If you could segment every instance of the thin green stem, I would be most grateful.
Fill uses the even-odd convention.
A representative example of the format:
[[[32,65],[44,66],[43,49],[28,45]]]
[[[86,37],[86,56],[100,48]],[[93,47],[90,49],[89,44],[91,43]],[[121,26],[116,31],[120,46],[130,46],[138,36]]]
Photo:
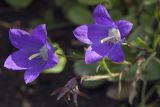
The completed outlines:
[[[71,56],[67,56],[63,54],[59,53],[55,53],[60,56],[65,57],[70,60],[82,60],[83,58],[83,57]]]
[[[144,51],[150,53],[154,52],[153,51],[153,49],[150,49],[149,47],[149,49],[136,46],[128,42],[124,43],[123,44],[123,45],[133,48],[137,49],[138,50]]]
[[[143,84],[141,96],[141,100],[140,107],[145,107],[145,96],[147,83],[146,81],[143,81]]]
[[[105,58],[103,58],[102,63],[104,67],[107,72],[107,75],[108,73],[111,77],[112,75],[112,74],[109,68],[108,69],[108,65],[106,63]]]
[[[160,59],[156,58],[158,57],[153,57],[153,58],[156,62],[160,64]]]
[[[119,76],[118,87],[118,91],[119,97],[120,97],[122,89],[122,77],[123,73],[121,72]]]
[[[145,62],[143,66],[143,68],[144,70],[149,63],[156,55],[158,53],[155,52],[151,54]]]

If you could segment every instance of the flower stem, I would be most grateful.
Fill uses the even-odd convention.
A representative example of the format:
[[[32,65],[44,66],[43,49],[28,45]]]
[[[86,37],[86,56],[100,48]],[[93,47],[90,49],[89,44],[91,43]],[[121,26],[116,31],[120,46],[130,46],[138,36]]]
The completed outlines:
[[[67,56],[63,54],[57,52],[56,54],[62,57],[65,57],[70,60],[82,60],[83,58],[84,57],[76,56]]]
[[[103,58],[102,63],[104,67],[107,72],[107,74],[110,74],[108,75],[113,76],[109,68],[108,67],[108,66],[105,61],[105,58]]]
[[[123,73],[121,72],[119,76],[118,85],[118,91],[119,99],[121,97],[122,85],[122,77]]]
[[[149,48],[149,49],[136,46],[128,42],[124,43],[123,44],[123,45],[133,48],[137,49],[138,50],[144,51],[150,53],[154,52],[153,51],[153,50]]]
[[[145,96],[147,83],[146,81],[143,81],[143,84],[141,96],[141,100],[140,107],[145,107]]]

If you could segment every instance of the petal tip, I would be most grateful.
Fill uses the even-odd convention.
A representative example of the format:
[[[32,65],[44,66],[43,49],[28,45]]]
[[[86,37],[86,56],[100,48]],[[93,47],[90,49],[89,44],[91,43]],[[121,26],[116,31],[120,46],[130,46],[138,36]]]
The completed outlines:
[[[13,64],[11,56],[9,56],[5,61],[3,66],[8,69],[10,69],[14,70],[14,64]]]
[[[128,33],[132,31],[133,27],[133,23],[129,21],[128,20],[129,32]]]
[[[94,62],[91,62],[85,59],[85,63],[88,64],[92,64]]]
[[[14,31],[17,29],[11,28],[9,30],[9,36],[13,35],[11,34],[16,32]]]
[[[97,5],[96,8],[105,8],[101,3]]]
[[[133,23],[129,21],[125,20],[119,20],[115,21],[115,23],[117,26],[122,36],[123,39],[125,37],[132,31],[133,27]]]
[[[46,32],[46,24],[40,24],[34,27],[39,29],[38,30],[41,28],[41,30],[45,30]]]
[[[8,65],[7,59],[6,61],[5,61],[3,66],[6,68],[10,69]]]
[[[25,84],[29,84],[30,82],[27,80],[25,80]]]
[[[46,24],[42,24],[40,25],[44,28],[46,28]]]
[[[129,21],[125,21],[128,23],[128,27],[129,25],[131,30],[133,27],[133,23]]]
[[[88,28],[87,25],[82,25],[78,27],[73,31],[73,33],[76,37],[83,33],[85,33],[85,30],[86,32]]]
[[[85,59],[84,59],[86,64],[91,64],[91,63],[85,55]]]
[[[84,43],[89,44],[91,44],[91,42],[89,38],[88,37],[88,25],[82,25],[78,27],[73,31],[74,36],[79,40]]]
[[[36,79],[33,75],[29,75],[31,76],[24,77],[24,80],[26,84],[29,84],[30,83]]]
[[[93,13],[93,18],[95,23],[98,24],[107,25],[110,24],[108,25],[112,24],[112,19],[106,8],[106,7],[101,4],[98,4],[94,10]]]

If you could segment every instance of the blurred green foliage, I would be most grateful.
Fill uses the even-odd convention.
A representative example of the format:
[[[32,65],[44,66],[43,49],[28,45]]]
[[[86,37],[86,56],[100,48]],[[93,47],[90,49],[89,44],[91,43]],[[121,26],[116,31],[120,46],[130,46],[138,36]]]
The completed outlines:
[[[32,0],[5,0],[8,4],[16,8],[25,8],[31,4]]]
[[[68,19],[74,23],[77,24],[91,23],[92,21],[92,16],[90,11],[86,8],[82,6],[74,6],[68,10],[67,15]]]

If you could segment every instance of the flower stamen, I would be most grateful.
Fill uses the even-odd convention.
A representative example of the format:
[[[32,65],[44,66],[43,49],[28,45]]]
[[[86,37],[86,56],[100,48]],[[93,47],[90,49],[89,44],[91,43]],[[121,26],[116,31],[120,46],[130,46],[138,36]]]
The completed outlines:
[[[41,53],[37,53],[32,55],[27,59],[31,60],[41,55],[39,54]]]
[[[40,54],[45,62],[46,61],[48,60],[48,49],[46,45],[44,45],[40,50]]]
[[[120,33],[118,29],[112,28],[113,29],[109,29],[108,36],[105,38],[101,39],[100,43],[101,42],[102,43],[109,42],[116,43],[120,41],[120,37],[121,37]]]
[[[48,50],[46,46],[43,46],[40,50],[40,52],[38,53],[36,53],[30,56],[28,59],[31,60],[39,56],[42,57],[43,60],[46,61],[48,60]]]
[[[107,37],[102,39],[100,42],[103,43],[107,42],[114,38],[114,36],[110,37]]]

